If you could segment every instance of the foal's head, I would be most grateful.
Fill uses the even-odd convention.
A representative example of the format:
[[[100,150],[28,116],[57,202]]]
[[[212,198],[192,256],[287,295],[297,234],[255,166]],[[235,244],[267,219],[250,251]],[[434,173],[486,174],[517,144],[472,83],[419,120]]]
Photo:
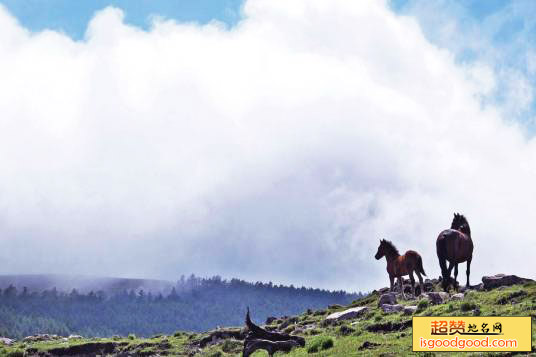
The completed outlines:
[[[393,244],[393,243],[384,239],[382,239],[378,248],[375,258],[378,260],[385,256],[392,255],[396,255],[397,257],[399,253],[397,249]]]

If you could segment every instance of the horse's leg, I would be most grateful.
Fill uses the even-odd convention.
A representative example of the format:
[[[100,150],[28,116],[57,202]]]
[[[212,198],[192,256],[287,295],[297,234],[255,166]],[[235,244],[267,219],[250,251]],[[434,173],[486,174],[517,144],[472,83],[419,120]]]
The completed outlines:
[[[451,273],[454,266],[454,264],[453,263],[449,261],[449,265],[446,272],[446,276],[443,278],[447,281],[445,281],[446,287],[445,291],[448,292],[449,285],[451,284]]]
[[[394,282],[394,276],[390,275],[389,274],[390,286],[390,292],[394,291],[393,290]]]
[[[416,272],[417,276],[419,280],[420,288],[420,295],[424,294],[424,290],[423,281],[421,274],[417,271]]]
[[[413,271],[410,271],[409,275],[412,287],[412,294],[415,298],[415,280],[413,275]]]
[[[467,267],[466,271],[467,279],[466,287],[469,288],[470,286],[469,280],[470,272],[470,267],[472,259],[472,257],[470,257],[467,261]]]
[[[456,263],[454,267],[454,288],[457,292],[458,290],[457,276],[458,274],[458,263]]]

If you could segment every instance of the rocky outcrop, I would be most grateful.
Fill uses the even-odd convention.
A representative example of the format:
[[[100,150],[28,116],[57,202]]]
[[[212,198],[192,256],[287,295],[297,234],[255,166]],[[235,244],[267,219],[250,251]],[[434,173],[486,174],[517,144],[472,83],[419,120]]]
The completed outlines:
[[[413,315],[417,310],[417,306],[404,306],[403,313],[405,315]]]
[[[464,293],[456,293],[451,296],[451,300],[463,300],[465,296]]]
[[[398,322],[394,322],[390,321],[386,323],[383,323],[373,324],[366,327],[366,330],[370,332],[386,332],[399,331],[403,330],[412,326],[412,319],[404,321]]]
[[[360,316],[365,313],[368,309],[369,308],[365,306],[363,307],[358,307],[352,308],[339,312],[337,312],[333,313],[326,317],[325,321],[339,321],[351,319],[356,318]]]
[[[199,342],[199,347],[203,348],[210,344],[215,344],[222,340],[229,339],[244,340],[246,336],[246,332],[244,329],[236,328],[226,328],[224,329],[220,329],[209,332],[209,335],[203,338]]]
[[[449,294],[445,292],[430,292],[424,295],[429,299],[430,303],[436,305],[445,303],[449,298]]]
[[[403,311],[404,307],[403,305],[397,304],[393,305],[389,304],[382,304],[381,307],[384,313],[392,313],[399,312]]]
[[[8,338],[4,337],[0,337],[0,345],[4,345],[8,346],[12,345],[15,341],[15,340]]]
[[[381,295],[378,302],[378,306],[381,307],[381,305],[386,304],[393,305],[397,304],[396,294],[392,292],[388,293],[386,293]]]
[[[521,284],[529,282],[533,282],[535,280],[524,278],[522,278],[515,275],[497,274],[493,276],[483,276],[482,280],[484,287],[484,289],[488,290],[499,287],[504,286],[508,286],[517,284]]]

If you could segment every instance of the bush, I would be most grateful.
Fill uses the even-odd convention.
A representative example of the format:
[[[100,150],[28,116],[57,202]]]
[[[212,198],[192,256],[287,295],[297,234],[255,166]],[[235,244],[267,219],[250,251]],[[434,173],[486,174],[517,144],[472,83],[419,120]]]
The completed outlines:
[[[423,299],[421,300],[420,300],[417,306],[417,311],[422,311],[427,309],[429,305],[429,301],[427,299]]]
[[[235,340],[231,339],[227,339],[222,343],[221,348],[223,352],[228,353],[236,353],[241,351],[242,347],[242,342]]]
[[[334,346],[334,342],[332,338],[324,336],[314,339],[307,349],[308,354],[309,353],[315,353],[321,350],[326,350],[331,348]]]
[[[476,307],[477,307],[475,303],[465,302],[463,302],[460,307],[460,308],[462,312],[467,312],[476,309]]]
[[[323,351],[331,348],[334,346],[334,343],[333,339],[329,338],[323,341],[321,346]]]
[[[136,335],[134,334],[129,334],[128,337],[128,339],[132,340],[136,339]]]
[[[346,325],[343,325],[339,327],[339,333],[344,336],[346,336],[351,334],[356,331],[352,328]]]
[[[15,349],[10,351],[5,355],[8,357],[23,357],[24,355],[24,350],[20,349]]]

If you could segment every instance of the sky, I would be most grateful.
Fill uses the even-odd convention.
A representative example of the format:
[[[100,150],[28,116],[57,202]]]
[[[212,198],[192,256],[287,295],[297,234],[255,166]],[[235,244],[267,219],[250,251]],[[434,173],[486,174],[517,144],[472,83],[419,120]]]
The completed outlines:
[[[410,248],[421,253],[429,277],[440,275],[435,249],[437,234],[450,226],[454,211],[467,215],[475,243],[471,282],[478,283],[483,275],[511,273],[534,278],[531,260],[536,246],[534,220],[536,209],[536,155],[534,90],[536,63],[532,1],[399,1],[297,0],[197,1],[3,1],[0,7],[0,263],[0,273],[65,273],[178,280],[181,274],[211,275],[355,291],[368,291],[389,284],[384,263],[373,258],[381,237],[392,240],[402,253]],[[465,267],[462,263],[459,277],[464,283]]]

